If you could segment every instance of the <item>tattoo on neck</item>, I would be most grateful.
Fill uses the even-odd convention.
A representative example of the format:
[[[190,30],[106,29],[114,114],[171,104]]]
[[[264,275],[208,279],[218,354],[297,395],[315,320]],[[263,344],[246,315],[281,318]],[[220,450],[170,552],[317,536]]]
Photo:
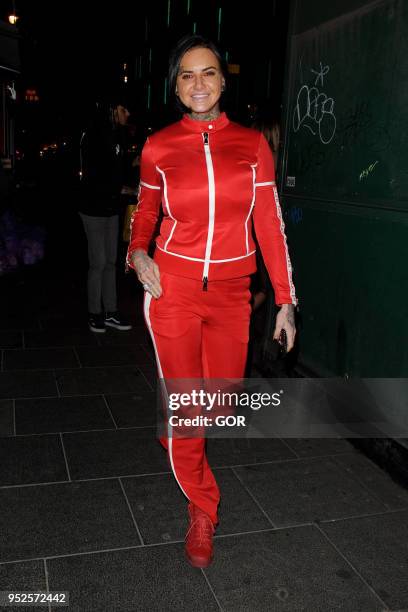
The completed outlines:
[[[191,119],[199,121],[209,121],[217,119],[220,115],[220,111],[218,110],[213,110],[207,113],[196,113],[192,112],[190,115]]]

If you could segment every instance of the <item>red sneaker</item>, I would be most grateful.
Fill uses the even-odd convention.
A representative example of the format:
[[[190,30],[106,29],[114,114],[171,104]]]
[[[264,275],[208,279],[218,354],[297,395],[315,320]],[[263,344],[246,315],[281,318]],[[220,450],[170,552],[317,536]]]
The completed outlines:
[[[190,503],[188,507],[190,518],[190,523],[185,540],[185,551],[190,564],[194,567],[203,568],[207,567],[211,564],[213,557],[213,542],[214,526],[209,516],[196,506]]]

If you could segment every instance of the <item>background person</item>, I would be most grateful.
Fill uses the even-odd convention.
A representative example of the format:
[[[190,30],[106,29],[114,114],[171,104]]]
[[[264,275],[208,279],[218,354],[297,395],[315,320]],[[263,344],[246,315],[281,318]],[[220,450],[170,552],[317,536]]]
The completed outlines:
[[[245,369],[250,313],[250,276],[256,269],[255,249],[250,220],[252,214],[258,239],[280,308],[274,333],[277,339],[282,329],[286,330],[289,351],[293,346],[295,334],[294,317],[295,294],[283,223],[275,186],[273,158],[268,144],[262,134],[234,123],[220,109],[220,99],[226,86],[226,72],[220,52],[212,42],[198,35],[184,37],[177,45],[170,56],[169,85],[184,118],[149,137],[142,151],[139,201],[133,216],[127,262],[136,272],[146,291],[144,307],[145,317],[155,347],[159,376],[166,379],[242,378]],[[167,449],[175,478],[189,501],[190,524],[186,537],[186,554],[192,566],[205,567],[211,562],[213,552],[212,536],[218,520],[217,509],[220,497],[219,490],[205,453],[205,440],[201,438],[181,439],[173,436],[170,427],[168,437],[160,440]],[[161,207],[164,211],[153,260],[147,253]]]
[[[251,277],[252,311],[250,330],[250,337],[248,347],[248,354],[246,368],[246,377],[250,377],[254,366],[255,348],[257,331],[264,326],[265,322],[262,318],[258,316],[257,310],[264,306],[268,296],[272,289],[262,255],[258,247],[256,256],[257,262],[257,272]],[[273,103],[271,101],[260,106],[256,119],[252,122],[251,127],[259,131],[263,134],[271,149],[274,161],[275,171],[275,180],[278,185],[278,179],[276,171],[278,164],[278,159],[280,139],[280,124],[275,113],[273,111]],[[273,301],[273,295],[269,298]]]
[[[107,326],[120,330],[129,330],[132,326],[121,317],[117,309],[116,268],[118,245],[119,217],[126,165],[126,125],[130,111],[122,104],[117,101],[110,104],[98,104],[87,128],[81,135],[80,151],[81,155],[81,189],[79,213],[87,236],[89,265],[88,276],[88,322],[90,330],[97,333],[104,333]]]

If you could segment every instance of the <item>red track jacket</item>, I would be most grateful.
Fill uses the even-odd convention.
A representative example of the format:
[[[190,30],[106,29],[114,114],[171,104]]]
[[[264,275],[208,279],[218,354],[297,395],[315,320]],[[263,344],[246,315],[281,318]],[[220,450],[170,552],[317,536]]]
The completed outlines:
[[[282,216],[275,181],[274,162],[268,143],[261,133],[231,122],[223,112],[215,121],[196,121],[185,115],[182,120],[167,127],[149,137],[142,151],[140,191],[138,205],[132,217],[131,234],[126,263],[132,267],[131,255],[134,250],[140,248],[147,250],[155,229],[161,205],[164,215],[156,242],[155,259],[161,270],[177,275],[202,280],[204,289],[208,281],[228,279],[252,274],[256,270],[255,245],[252,235],[252,217],[256,235],[274,290],[277,304],[297,303]]]

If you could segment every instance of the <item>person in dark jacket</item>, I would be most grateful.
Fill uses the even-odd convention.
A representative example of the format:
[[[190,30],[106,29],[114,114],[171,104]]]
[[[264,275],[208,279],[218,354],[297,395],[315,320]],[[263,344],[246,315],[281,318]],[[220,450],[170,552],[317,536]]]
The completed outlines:
[[[89,265],[88,278],[88,321],[90,330],[97,333],[104,333],[107,326],[122,330],[130,330],[132,326],[119,315],[117,308],[116,279],[116,265],[118,242],[120,199],[124,183],[126,146],[126,124],[130,113],[123,104],[115,102],[111,104],[97,104],[95,115],[81,136],[80,147],[80,168],[81,190],[79,212],[87,236]]]

